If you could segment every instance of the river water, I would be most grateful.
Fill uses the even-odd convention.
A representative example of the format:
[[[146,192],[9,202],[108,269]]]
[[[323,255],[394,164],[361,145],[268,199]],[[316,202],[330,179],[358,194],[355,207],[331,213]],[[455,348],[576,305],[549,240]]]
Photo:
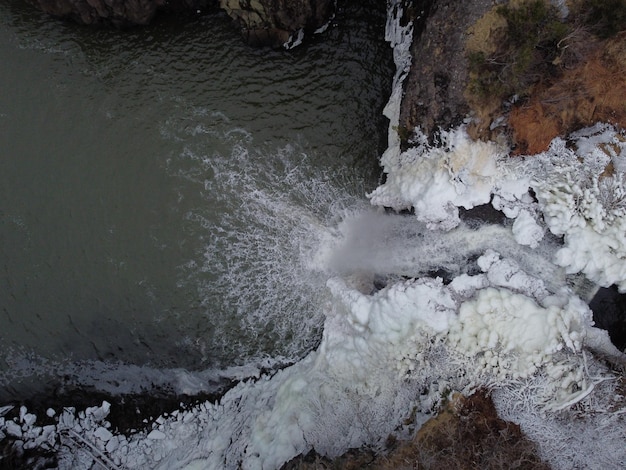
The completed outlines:
[[[93,361],[200,370],[255,363],[270,357],[292,362],[318,344],[323,317],[319,306],[328,299],[324,275],[315,260],[321,243],[345,213],[367,204],[364,194],[377,186],[379,171],[376,160],[384,146],[386,120],[380,114],[390,91],[393,68],[390,46],[384,42],[385,11],[360,2],[344,5],[328,31],[292,51],[248,48],[224,14],[156,20],[152,26],[125,31],[87,28],[51,19],[17,0],[0,4],[0,272],[0,399],[31,393],[62,363]]]

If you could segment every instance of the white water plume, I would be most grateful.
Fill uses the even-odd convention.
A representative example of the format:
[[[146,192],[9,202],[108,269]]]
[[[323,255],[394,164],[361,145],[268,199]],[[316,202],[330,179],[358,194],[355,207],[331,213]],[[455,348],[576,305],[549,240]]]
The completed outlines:
[[[453,231],[446,232],[429,230],[425,223],[410,215],[400,215],[370,210],[347,216],[339,225],[333,251],[326,251],[326,264],[332,271],[343,275],[358,274],[365,276],[398,276],[415,278],[427,275],[440,275],[449,280],[454,277],[477,269],[473,261],[488,249],[492,249],[507,257],[518,259],[522,269],[555,288],[566,283],[565,271],[549,261],[551,255],[559,245],[556,241],[547,239],[535,250],[518,245],[510,226],[485,223],[478,226],[461,224]]]
[[[224,116],[197,112],[196,120],[210,120],[207,124],[190,126],[182,123],[175,132],[185,135],[193,133],[199,137],[172,160],[169,166],[179,168],[178,174],[199,191],[202,205],[188,211],[186,218],[203,236],[204,251],[197,260],[184,267],[183,285],[196,284],[200,308],[205,312],[203,340],[207,361],[246,362],[270,356],[300,357],[318,342],[323,318],[319,306],[329,299],[325,286],[326,276],[318,254],[322,242],[332,236],[333,227],[344,214],[367,206],[362,196],[366,192],[363,182],[356,179],[346,167],[322,169],[311,161],[319,156],[308,155],[295,143],[278,148],[255,144],[253,136],[243,130],[234,129]],[[204,152],[205,148],[219,149],[208,155]],[[168,129],[177,128],[176,123],[169,122]]]

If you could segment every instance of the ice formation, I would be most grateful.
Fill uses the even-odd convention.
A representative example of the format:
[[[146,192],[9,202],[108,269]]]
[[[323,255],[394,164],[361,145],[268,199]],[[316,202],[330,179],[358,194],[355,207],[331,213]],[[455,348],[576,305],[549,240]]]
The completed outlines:
[[[417,146],[399,154],[387,153],[381,160],[387,176],[387,181],[370,194],[371,202],[376,205],[391,207],[397,210],[413,207],[419,219],[427,223],[430,228],[452,229],[459,224],[458,207],[469,209],[475,206],[488,203],[498,174],[494,156],[499,150],[495,144],[482,142],[472,143],[463,132],[443,132],[441,147],[430,147],[422,136]]]
[[[446,286],[441,279],[425,278],[398,282],[372,294],[364,294],[342,278],[331,278],[327,283],[336,301],[329,307],[321,346],[301,361],[273,375],[239,383],[216,404],[204,403],[193,409],[158,418],[151,430],[126,437],[112,432],[106,422],[107,404],[76,414],[74,410],[62,410],[56,426],[41,427],[24,409],[19,418],[0,422],[2,432],[22,440],[24,447],[57,446],[63,468],[76,468],[96,458],[111,465],[135,468],[230,468],[271,469],[312,448],[331,458],[352,447],[368,444],[378,447],[390,433],[410,432],[399,425],[413,407],[427,414],[448,390],[470,391],[484,383],[517,391],[512,383],[541,377],[545,384],[531,399],[546,411],[575,404],[595,380],[586,369],[585,340],[593,328],[589,308],[570,292],[550,293],[540,279],[527,275],[511,260],[503,259],[495,252],[489,251],[477,261],[482,273],[459,276]],[[417,422],[422,422],[427,415],[418,415]]]
[[[571,272],[582,272],[593,281],[603,286],[617,284],[621,292],[626,290],[626,139],[610,126],[600,124],[574,134],[570,138],[574,143],[575,149],[570,149],[562,139],[555,139],[547,152],[537,156],[533,166],[538,169],[532,185],[535,191],[544,220],[552,233],[565,236],[565,245],[556,255],[557,263]]]
[[[0,408],[0,438],[10,438],[24,449],[36,447],[56,449],[61,468],[88,468],[96,461],[109,468],[276,469],[293,457],[312,449],[331,458],[355,446],[380,447],[391,433],[404,438],[416,430],[451,389],[469,393],[479,386],[491,387],[500,416],[516,422],[538,443],[542,456],[556,468],[618,468],[626,465],[626,413],[615,376],[595,354],[623,366],[625,356],[611,344],[606,333],[594,328],[590,309],[564,281],[564,270],[582,273],[603,286],[614,283],[626,290],[625,139],[610,126],[600,125],[571,136],[572,148],[559,138],[541,155],[511,160],[497,144],[470,141],[462,128],[442,133],[442,146],[433,148],[422,139],[415,148],[401,153],[394,128],[402,79],[409,65],[410,26],[402,29],[392,14],[388,28],[398,67],[392,97],[386,111],[391,121],[389,148],[382,160],[388,180],[369,196],[374,204],[398,208],[414,207],[417,218],[439,232],[437,237],[457,245],[458,207],[469,208],[490,202],[515,222],[506,227],[474,234],[484,239],[463,242],[481,252],[472,269],[458,273],[447,283],[440,277],[423,274],[404,279],[411,264],[429,263],[418,255],[401,264],[396,256],[386,268],[402,271],[385,286],[376,286],[369,271],[377,264],[359,265],[343,273],[329,260],[346,258],[342,245],[349,230],[334,231],[338,239],[321,249],[315,268],[327,263],[332,301],[326,306],[323,338],[318,348],[290,367],[240,383],[215,403],[208,402],[156,418],[150,429],[126,436],[114,432],[106,421],[108,403],[81,412],[71,409],[49,411],[48,416],[56,416],[56,425],[40,426],[24,407],[16,418],[6,418],[9,408]],[[547,230],[565,238],[552,263],[538,250]],[[517,255],[531,258],[525,262],[486,246],[498,247],[503,229],[522,245]],[[590,432],[598,425],[604,431],[602,448],[591,446]],[[521,267],[543,264],[551,267],[534,271]],[[402,424],[414,409],[413,426]],[[391,11],[399,17],[399,3],[392,2]],[[389,237],[385,230],[373,236]]]
[[[616,283],[622,292],[626,289],[626,138],[607,123],[594,126],[569,136],[573,149],[562,138],[556,138],[545,153],[512,159],[497,144],[471,141],[462,127],[448,132],[441,132],[442,146],[432,147],[417,130],[419,145],[404,152],[386,154],[381,161],[388,180],[369,195],[373,204],[397,209],[414,208],[417,218],[427,223],[430,228],[449,230],[459,225],[458,207],[470,208],[491,202],[494,207],[515,220],[512,227],[513,235],[520,244],[536,248],[547,230],[564,238],[564,246],[556,255],[556,263],[571,273],[582,272],[592,281],[605,288]]]

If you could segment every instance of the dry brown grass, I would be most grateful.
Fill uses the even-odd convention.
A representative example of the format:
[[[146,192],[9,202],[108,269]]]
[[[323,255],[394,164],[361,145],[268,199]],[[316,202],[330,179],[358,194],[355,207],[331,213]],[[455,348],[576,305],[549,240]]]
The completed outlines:
[[[560,78],[548,84],[540,83],[535,86],[530,99],[522,105],[513,107],[509,117],[509,125],[512,130],[517,153],[534,154],[546,150],[551,140],[558,135],[566,135],[574,130],[592,125],[599,121],[608,122],[622,128],[626,128],[626,31],[605,42],[599,42],[587,36],[584,56],[579,59],[577,64],[570,68],[564,69]]]
[[[394,453],[388,460],[388,466],[380,467],[388,469],[415,468],[436,470],[513,469],[550,469],[538,456],[534,444],[525,438],[517,425],[500,419],[487,392],[483,390],[476,393],[469,398],[459,397],[451,402],[437,417],[423,426],[412,443]]]
[[[465,49],[469,64],[469,82],[465,92],[465,97],[472,111],[473,122],[468,126],[468,132],[473,139],[494,140],[505,134],[514,146],[516,154],[534,154],[546,150],[553,138],[599,122],[609,122],[622,129],[626,128],[626,36],[624,20],[626,16],[626,0],[571,0],[570,5],[572,12],[564,22],[544,0],[512,0],[504,6],[495,7],[474,24],[467,32]],[[493,123],[502,117],[508,117],[508,127],[493,127]]]

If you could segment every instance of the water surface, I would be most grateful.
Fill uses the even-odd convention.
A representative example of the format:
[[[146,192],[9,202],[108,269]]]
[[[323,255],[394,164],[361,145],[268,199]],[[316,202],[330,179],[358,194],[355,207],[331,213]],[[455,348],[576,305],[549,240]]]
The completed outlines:
[[[83,27],[53,19],[16,0],[0,4],[0,179],[0,366],[3,391],[15,391],[17,378],[62,361],[97,360],[169,367],[206,368],[240,364],[266,357],[298,358],[317,343],[323,318],[319,306],[328,295],[314,255],[317,246],[345,209],[364,203],[363,195],[375,186],[378,176],[377,162],[386,123],[380,114],[388,95],[393,67],[389,45],[383,42],[385,13],[360,4],[346,6],[327,32],[292,51],[248,48],[241,40],[227,17],[221,14],[188,18],[158,18],[152,26],[124,31]]]

